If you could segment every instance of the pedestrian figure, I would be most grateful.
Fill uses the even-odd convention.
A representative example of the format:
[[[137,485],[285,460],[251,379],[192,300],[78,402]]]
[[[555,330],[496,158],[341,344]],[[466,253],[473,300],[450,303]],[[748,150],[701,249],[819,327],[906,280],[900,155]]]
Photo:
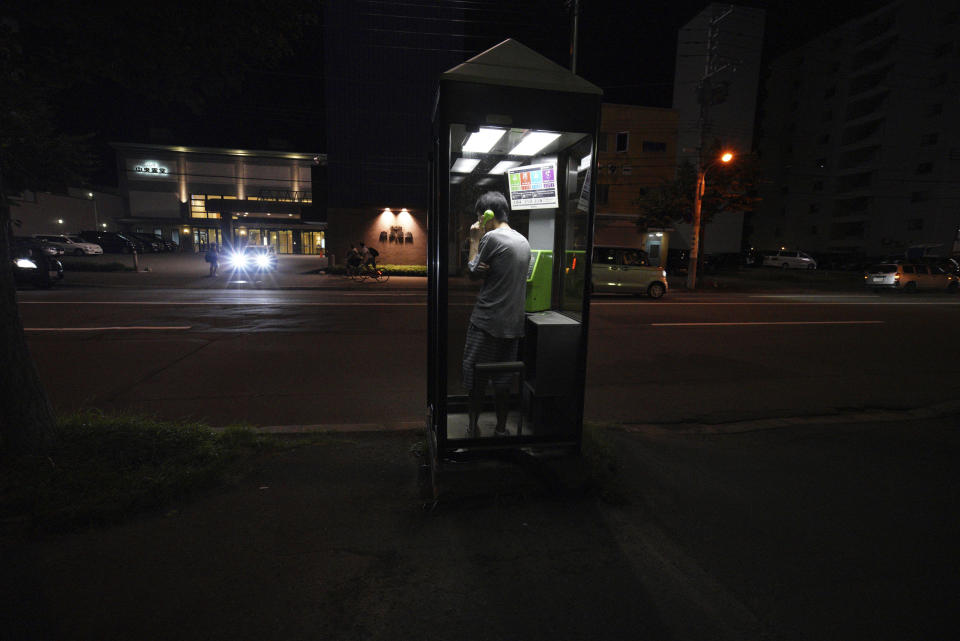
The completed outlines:
[[[528,240],[508,225],[509,203],[501,192],[490,191],[480,196],[475,205],[480,230],[490,228],[479,240],[476,255],[467,263],[471,278],[484,278],[471,315],[466,337],[462,370],[464,385],[469,395],[469,436],[479,436],[478,420],[487,381],[484,377],[474,381],[474,363],[514,361],[517,357],[519,339],[524,335],[526,278],[531,253]],[[492,376],[496,414],[495,436],[505,436],[509,406],[510,374],[506,373]]]
[[[377,250],[371,247],[367,247],[362,241],[360,244],[360,252],[362,260],[362,266],[365,267],[369,266],[374,270],[376,270],[376,259],[379,254]]]
[[[217,276],[219,265],[220,257],[217,245],[213,242],[209,247],[205,255],[205,261],[209,263],[209,276],[213,277]]]
[[[353,275],[357,273],[362,259],[355,245],[352,244],[346,256],[347,274],[349,275]]]

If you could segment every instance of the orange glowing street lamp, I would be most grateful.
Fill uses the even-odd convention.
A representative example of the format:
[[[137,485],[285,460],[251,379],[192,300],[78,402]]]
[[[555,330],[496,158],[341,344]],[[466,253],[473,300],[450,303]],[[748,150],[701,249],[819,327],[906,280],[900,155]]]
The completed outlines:
[[[719,162],[726,164],[732,161],[735,156],[732,152],[727,151],[707,165],[698,168],[697,181],[695,193],[691,240],[690,247],[687,279],[686,284],[687,289],[695,289],[696,285],[697,267],[699,247],[702,198],[705,190],[705,178],[708,170]]]

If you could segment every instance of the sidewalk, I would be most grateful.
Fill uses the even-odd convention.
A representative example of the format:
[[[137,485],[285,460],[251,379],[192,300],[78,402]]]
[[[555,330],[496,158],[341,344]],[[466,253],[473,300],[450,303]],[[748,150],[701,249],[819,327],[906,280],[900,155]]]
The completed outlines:
[[[547,484],[529,468],[510,471],[514,491],[480,490],[481,496],[425,509],[418,497],[413,432],[332,435],[324,442],[266,456],[254,472],[235,485],[121,525],[0,548],[4,564],[0,626],[12,639],[345,640],[620,640],[869,639],[948,638],[955,630],[957,491],[952,463],[960,448],[952,419],[929,419],[841,426],[798,426],[750,433],[680,435],[662,431],[608,432],[609,442],[618,453],[627,505],[615,506]]]

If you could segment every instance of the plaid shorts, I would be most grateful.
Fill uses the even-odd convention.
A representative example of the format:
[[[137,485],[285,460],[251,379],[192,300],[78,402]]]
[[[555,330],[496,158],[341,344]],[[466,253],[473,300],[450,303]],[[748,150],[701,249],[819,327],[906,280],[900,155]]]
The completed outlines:
[[[519,338],[499,338],[492,335],[470,323],[466,335],[462,369],[463,385],[468,392],[474,388],[474,374],[473,367],[475,363],[515,361],[517,357]],[[490,376],[496,386],[504,386],[509,385],[514,373],[507,372]],[[481,380],[480,384],[485,384],[486,380]]]

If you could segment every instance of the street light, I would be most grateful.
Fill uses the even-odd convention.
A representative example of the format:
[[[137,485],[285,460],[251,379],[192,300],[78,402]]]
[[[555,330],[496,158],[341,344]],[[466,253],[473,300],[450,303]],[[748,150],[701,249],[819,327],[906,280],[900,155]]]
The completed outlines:
[[[97,204],[95,196],[93,192],[88,192],[87,196],[91,201],[93,205],[94,223],[94,228],[100,227],[98,217]],[[105,223],[103,226],[106,227]]]
[[[686,284],[686,288],[692,290],[696,288],[697,265],[699,248],[702,199],[705,189],[705,180],[707,172],[718,162],[729,163],[735,156],[730,152],[724,152],[721,156],[704,167],[698,167],[697,181],[695,193],[691,243],[689,255],[688,272]]]

